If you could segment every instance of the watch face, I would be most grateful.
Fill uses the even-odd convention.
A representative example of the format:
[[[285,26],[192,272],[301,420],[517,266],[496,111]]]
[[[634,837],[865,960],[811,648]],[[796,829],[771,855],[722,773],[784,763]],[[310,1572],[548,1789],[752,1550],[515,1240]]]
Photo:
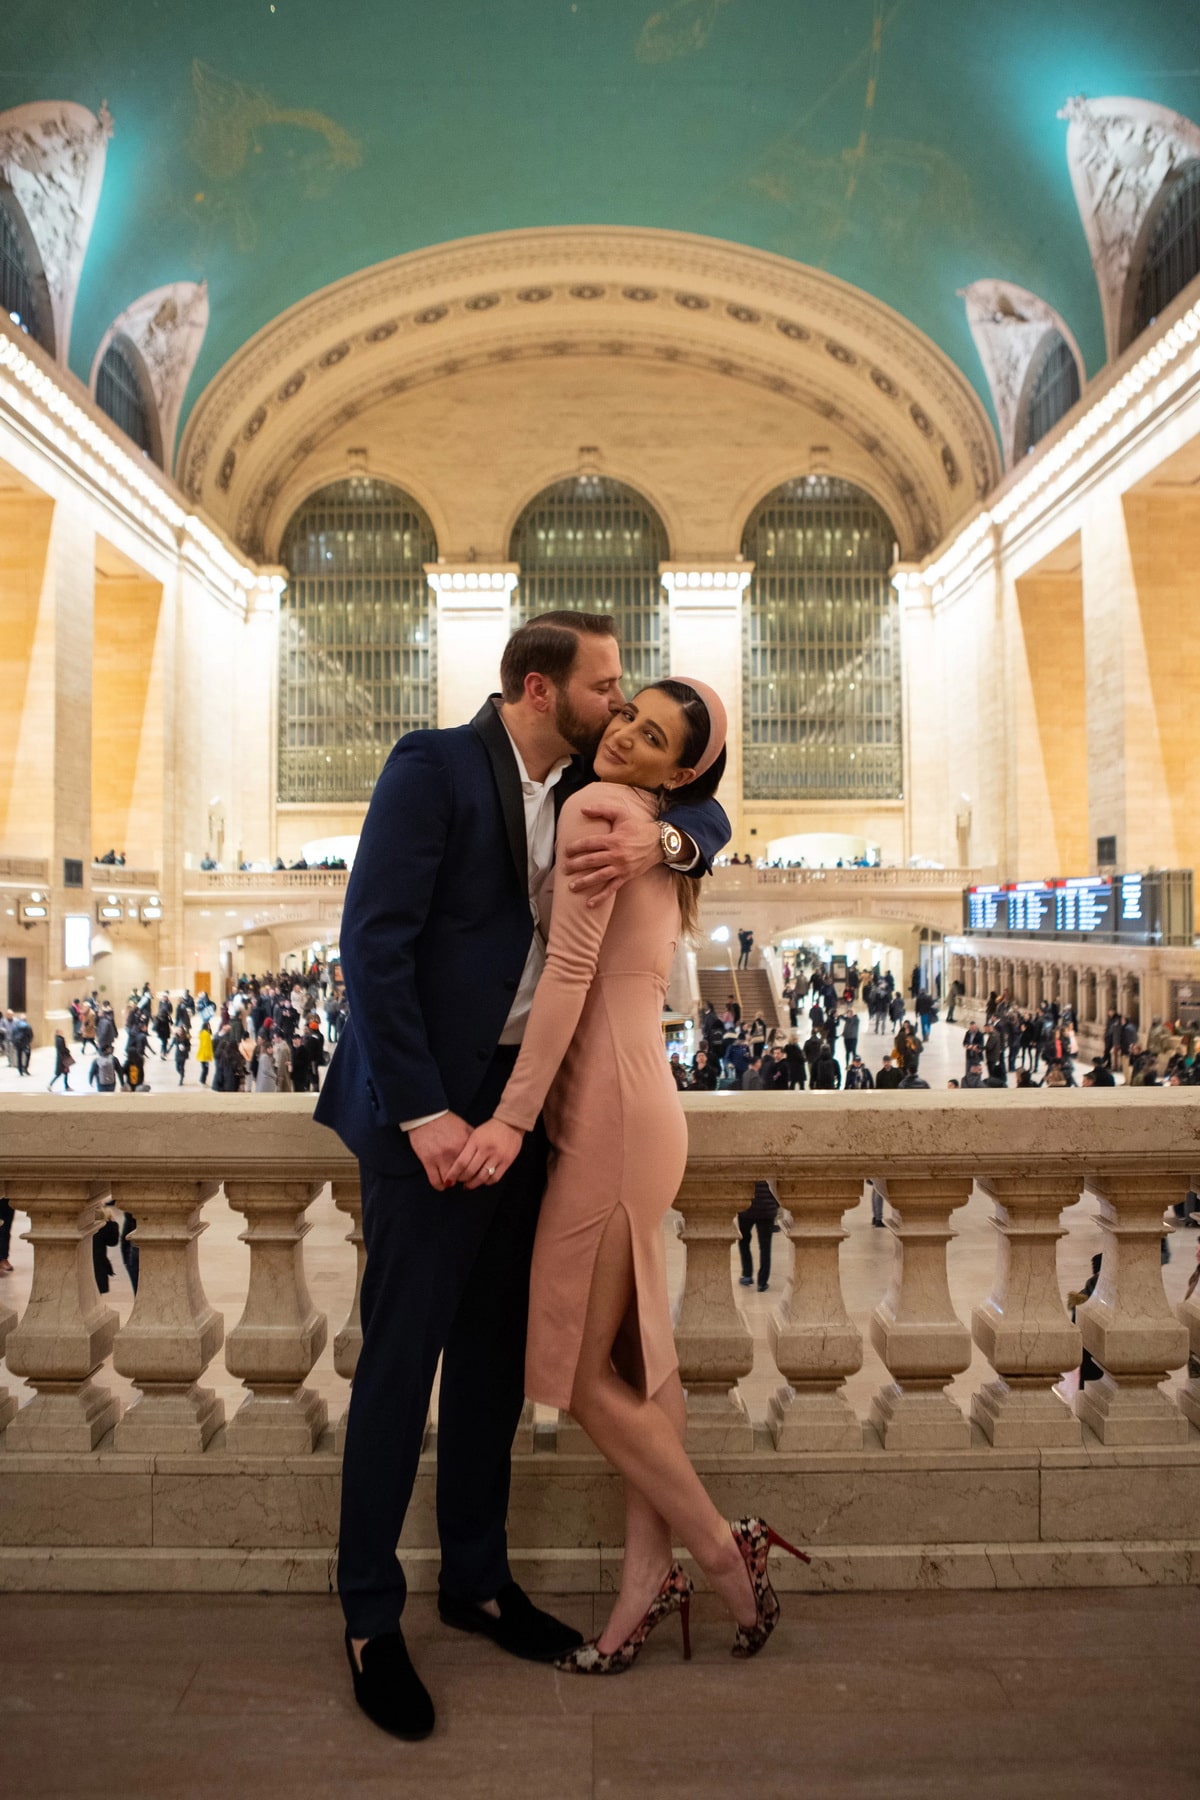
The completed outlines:
[[[678,856],[682,848],[682,836],[676,828],[665,825],[662,829],[662,840],[664,851],[669,858],[674,858]]]

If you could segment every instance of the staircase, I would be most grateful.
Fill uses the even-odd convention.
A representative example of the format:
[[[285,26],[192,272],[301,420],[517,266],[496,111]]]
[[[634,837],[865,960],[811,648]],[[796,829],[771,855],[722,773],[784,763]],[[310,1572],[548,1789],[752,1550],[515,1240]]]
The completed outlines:
[[[766,968],[756,967],[731,972],[727,964],[719,967],[699,967],[697,971],[701,1003],[711,1003],[719,1015],[732,993],[741,1006],[743,1022],[747,1023],[760,1014],[769,1027],[787,1023],[779,1015]]]

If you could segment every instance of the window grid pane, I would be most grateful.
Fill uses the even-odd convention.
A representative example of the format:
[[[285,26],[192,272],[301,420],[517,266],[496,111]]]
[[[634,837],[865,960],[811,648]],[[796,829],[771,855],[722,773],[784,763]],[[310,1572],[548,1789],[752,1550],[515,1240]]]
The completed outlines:
[[[1200,272],[1200,164],[1199,160],[1186,165],[1173,182],[1169,197],[1151,237],[1141,275],[1135,309],[1134,336],[1145,330],[1170,303]]]
[[[510,558],[521,566],[520,582],[515,597],[517,625],[545,611],[565,609],[612,614],[620,640],[626,691],[631,693],[662,676],[667,667],[667,619],[658,566],[668,555],[667,533],[656,513],[635,490],[607,478],[583,475],[554,484],[535,498],[518,520],[511,539]]]
[[[746,799],[897,798],[902,792],[899,603],[888,577],[894,554],[894,531],[885,513],[867,494],[843,480],[813,476],[784,483],[761,503],[747,524],[742,553],[756,564],[744,611],[744,795]]]
[[[0,311],[11,317],[36,340],[42,341],[36,296],[19,234],[6,207],[4,194],[0,194]]]
[[[141,380],[133,362],[118,342],[114,341],[106,351],[97,375],[96,400],[101,409],[144,453],[151,454],[152,438],[149,416]]]
[[[1027,409],[1022,452],[1026,453],[1045,437],[1076,403],[1081,395],[1078,368],[1070,349],[1059,332],[1051,334],[1041,354],[1041,364],[1035,375]]]
[[[285,802],[366,802],[395,739],[412,730],[431,727],[436,721],[435,607],[423,566],[438,557],[432,525],[415,502],[401,491],[379,481],[357,478],[333,484],[309,498],[290,523],[280,553],[292,576],[281,598],[278,799]]]

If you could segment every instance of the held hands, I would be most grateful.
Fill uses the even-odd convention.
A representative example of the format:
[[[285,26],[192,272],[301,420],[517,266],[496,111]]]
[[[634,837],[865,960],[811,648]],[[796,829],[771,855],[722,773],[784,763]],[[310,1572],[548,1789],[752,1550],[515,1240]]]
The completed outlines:
[[[609,820],[611,828],[607,834],[581,838],[564,852],[565,872],[571,891],[588,893],[587,905],[590,910],[614,895],[628,881],[644,873],[663,860],[658,822],[641,814],[634,816],[618,801],[589,797],[589,804],[581,810],[586,818]]]
[[[524,1133],[493,1118],[471,1131],[469,1138],[449,1172],[448,1185],[460,1184],[470,1189],[499,1182],[519,1153],[523,1141]]]
[[[420,1160],[431,1186],[437,1191],[442,1191],[453,1184],[452,1168],[471,1136],[471,1128],[464,1119],[450,1111],[428,1123],[416,1127],[408,1133],[409,1142]]]

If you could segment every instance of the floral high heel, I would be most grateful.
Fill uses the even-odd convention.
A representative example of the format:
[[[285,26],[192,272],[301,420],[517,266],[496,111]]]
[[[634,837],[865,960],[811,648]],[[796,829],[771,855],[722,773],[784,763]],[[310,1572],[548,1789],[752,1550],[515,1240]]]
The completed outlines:
[[[691,1659],[690,1622],[690,1606],[694,1590],[693,1583],[678,1563],[673,1562],[658,1593],[640,1622],[623,1642],[612,1652],[600,1653],[597,1640],[586,1643],[555,1662],[555,1669],[572,1673],[603,1675],[624,1672],[632,1667],[651,1632],[660,1621],[678,1611],[681,1621],[684,1660]]]
[[[737,1626],[732,1651],[733,1657],[745,1659],[757,1654],[764,1646],[778,1622],[781,1612],[779,1601],[768,1575],[768,1558],[771,1547],[779,1547],[806,1564],[811,1562],[810,1556],[786,1541],[759,1517],[747,1517],[730,1524],[731,1531],[745,1562],[752,1584],[757,1610],[756,1623],[750,1627]]]

